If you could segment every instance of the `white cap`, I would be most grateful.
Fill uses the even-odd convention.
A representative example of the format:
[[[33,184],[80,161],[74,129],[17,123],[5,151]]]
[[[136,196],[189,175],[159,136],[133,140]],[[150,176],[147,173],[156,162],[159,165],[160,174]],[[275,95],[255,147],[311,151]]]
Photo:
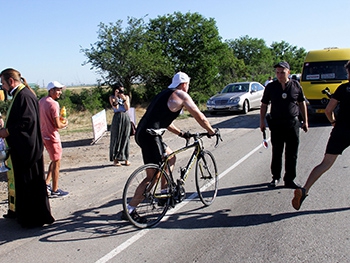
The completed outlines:
[[[172,79],[172,83],[167,87],[170,88],[175,88],[182,83],[188,83],[190,80],[189,76],[185,73],[183,72],[179,72],[175,74]]]
[[[54,88],[65,88],[65,85],[62,84],[57,81],[53,81],[49,83],[48,82],[47,89],[48,90],[50,90]]]

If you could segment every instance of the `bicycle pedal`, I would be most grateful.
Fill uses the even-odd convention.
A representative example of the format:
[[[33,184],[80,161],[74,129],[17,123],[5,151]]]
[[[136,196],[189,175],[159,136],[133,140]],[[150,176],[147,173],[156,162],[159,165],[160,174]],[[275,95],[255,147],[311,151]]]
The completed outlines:
[[[157,203],[159,207],[160,206],[162,207],[165,206],[168,200],[168,198],[159,198]]]

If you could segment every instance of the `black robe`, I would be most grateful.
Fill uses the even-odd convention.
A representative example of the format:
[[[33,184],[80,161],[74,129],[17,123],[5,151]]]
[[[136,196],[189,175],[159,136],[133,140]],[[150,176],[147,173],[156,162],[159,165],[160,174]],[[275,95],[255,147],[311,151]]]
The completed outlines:
[[[43,156],[43,143],[40,128],[38,99],[28,88],[18,89],[15,92],[12,104],[7,115],[6,127],[10,135],[5,139],[10,149],[10,156],[12,163],[15,182],[15,211],[18,222],[24,227],[37,227],[53,223],[54,219],[51,214],[45,180]]]

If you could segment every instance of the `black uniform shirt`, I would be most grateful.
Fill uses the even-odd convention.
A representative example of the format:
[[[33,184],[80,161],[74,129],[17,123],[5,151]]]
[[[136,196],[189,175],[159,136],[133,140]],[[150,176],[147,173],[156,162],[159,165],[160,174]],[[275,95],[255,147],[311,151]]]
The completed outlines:
[[[337,125],[340,125],[350,127],[350,82],[342,84],[336,89],[336,90],[332,96],[332,98],[333,98],[340,102],[339,109],[339,111],[336,119],[337,123]]]
[[[299,107],[298,103],[305,100],[302,88],[297,80],[289,80],[286,84],[285,90],[282,89],[282,86],[279,81],[274,81],[268,84],[265,89],[261,102],[268,105],[271,103],[271,109],[270,111],[272,119],[290,119],[299,116]]]

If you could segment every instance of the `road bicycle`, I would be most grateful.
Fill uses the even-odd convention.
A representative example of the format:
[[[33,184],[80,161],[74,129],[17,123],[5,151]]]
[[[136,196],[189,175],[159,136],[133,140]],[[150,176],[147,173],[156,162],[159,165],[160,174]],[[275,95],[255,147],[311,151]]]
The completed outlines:
[[[146,164],[136,169],[129,177],[125,185],[123,193],[123,213],[132,224],[139,228],[145,228],[157,225],[165,215],[169,208],[184,200],[186,195],[184,185],[191,169],[195,163],[195,182],[198,195],[200,199],[205,206],[210,206],[216,197],[218,189],[218,174],[216,161],[212,153],[204,148],[202,137],[206,136],[211,137],[208,133],[187,133],[186,145],[174,151],[168,155],[163,153],[163,159],[161,164]],[[180,178],[175,181],[169,160],[176,155],[193,148],[193,151],[185,167],[180,167]],[[138,204],[136,208],[137,213],[142,220],[133,219],[128,212],[127,206],[132,198],[136,199],[134,195],[136,191],[141,192],[139,200],[135,200]],[[162,136],[166,129],[147,129],[149,133],[155,136]],[[220,133],[216,128],[216,138],[215,149],[218,145],[220,140],[222,141]],[[146,179],[147,171],[153,172],[152,180]],[[194,140],[190,143],[191,138]]]

